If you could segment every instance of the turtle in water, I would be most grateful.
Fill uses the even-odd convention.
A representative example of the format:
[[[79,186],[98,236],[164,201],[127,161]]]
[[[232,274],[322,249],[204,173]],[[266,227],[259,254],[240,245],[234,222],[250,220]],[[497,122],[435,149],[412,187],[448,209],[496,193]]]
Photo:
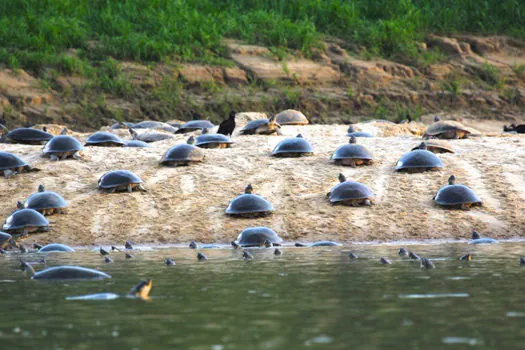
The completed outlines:
[[[331,157],[330,159],[334,161],[335,164],[349,166],[353,167],[363,165],[369,165],[373,164],[373,155],[363,146],[356,144],[356,136],[351,136],[348,144],[338,147]]]
[[[272,152],[272,156],[277,157],[294,157],[309,156],[313,154],[313,149],[309,142],[305,140],[301,134],[299,134],[294,138],[290,138],[283,140],[276,146]]]
[[[415,253],[411,251],[410,250],[408,256],[410,260],[414,260],[418,261],[421,260],[421,257]]]
[[[176,263],[173,259],[169,258],[166,258],[164,263],[166,263],[164,264],[168,266],[172,266],[176,265]]]
[[[128,252],[125,253],[125,258],[128,259],[134,259],[135,257],[136,256]]]
[[[342,244],[336,242],[330,241],[317,241],[310,244],[300,243],[295,243],[295,247],[325,247],[342,246]]]
[[[63,252],[74,252],[75,250],[67,245],[55,243],[54,243],[43,246],[39,250],[38,248],[38,253]]]
[[[138,299],[146,301],[150,300],[149,294],[150,294],[152,287],[152,282],[151,278],[146,280],[143,280],[131,288],[131,289],[127,294],[123,295],[112,293],[100,293],[85,295],[66,297],[66,300],[114,300],[119,298]]]
[[[264,246],[266,240],[274,244],[278,244],[282,243],[282,239],[278,236],[276,232],[269,228],[265,227],[248,227],[242,231],[238,236],[236,241],[239,246],[246,247],[259,247]]]
[[[217,133],[218,134],[220,134],[231,137],[236,126],[235,117],[236,116],[236,112],[234,111],[230,111],[229,118],[220,123]]]
[[[11,235],[20,237],[20,238],[24,237],[29,233],[34,233],[41,232],[49,230],[49,223],[47,219],[40,213],[35,210],[31,209],[22,209],[16,211],[7,218],[3,226],[3,230]]]
[[[147,143],[143,141],[137,140],[128,140],[130,141],[126,141],[124,147],[135,148],[150,148],[151,146]]]
[[[309,122],[305,115],[299,111],[291,109],[287,109],[279,113],[275,116],[276,118],[276,122],[280,124],[281,125],[305,125],[309,124]]]
[[[35,272],[34,268],[30,264],[26,262],[22,262],[22,266],[24,270],[31,274],[31,278],[37,280],[63,280],[84,279],[97,280],[102,279],[111,278],[111,276],[103,272],[96,270],[88,268],[76,266],[58,266],[50,267],[40,271]]]
[[[132,128],[137,129],[156,129],[165,131],[170,133],[174,133],[178,130],[175,127],[167,123],[155,121],[141,121],[143,122],[135,123],[132,127]]]
[[[62,131],[61,135],[55,136],[48,142],[46,144],[43,149],[43,156],[48,157],[53,161],[64,160],[68,158],[71,158],[79,160],[82,158],[80,152],[84,149],[82,145],[78,140],[71,136],[67,135],[66,136],[67,130],[65,127]]]
[[[235,241],[231,241],[232,250],[233,249],[239,249],[241,246]]]
[[[525,264],[525,257],[520,257],[519,262],[521,266],[524,266]]]
[[[471,236],[471,241],[468,243],[473,244],[486,244],[497,243],[499,242],[495,239],[487,237],[481,237],[481,235],[475,230],[473,230]]]
[[[279,248],[275,248],[274,253],[274,255],[279,256],[281,256],[283,254],[281,250]]]
[[[209,133],[209,129],[204,128],[201,135],[197,136],[195,146],[202,148],[219,148],[217,149],[226,148],[230,148],[234,142],[230,138],[224,135],[219,133],[215,134]]]
[[[128,240],[126,241],[125,242],[125,249],[129,250],[133,250],[134,249],[133,247],[133,243]]]
[[[332,204],[340,204],[350,206],[369,206],[373,204],[373,195],[369,187],[361,183],[349,180],[347,181],[345,176],[340,172],[339,177],[340,183],[333,187],[327,196]]]
[[[448,185],[441,187],[433,198],[434,201],[439,205],[449,208],[468,210],[471,206],[482,206],[482,202],[480,198],[468,187],[460,184],[456,184],[456,177],[453,175],[451,175],[448,180]]]
[[[31,194],[26,200],[23,204],[19,202],[19,208],[27,208],[36,210],[44,215],[51,215],[55,213],[59,213],[63,214],[67,204],[63,197],[55,192],[50,191],[46,191],[44,185],[38,185],[38,192]]]
[[[191,120],[193,121],[189,121],[181,126],[175,133],[178,134],[186,133],[198,130],[206,129],[210,129],[215,127],[216,126],[207,120]]]
[[[254,259],[254,256],[249,252],[245,250],[244,252],[243,250],[242,258],[243,256],[244,260],[250,260]]]
[[[110,252],[102,247],[99,248],[99,253],[103,256],[109,255],[110,253]]]
[[[31,167],[29,164],[17,156],[13,154],[8,152],[0,151],[0,175],[2,175],[6,178],[9,178],[15,175],[20,173],[27,172],[39,171],[39,169]]]
[[[185,144],[179,144],[172,147],[165,153],[160,162],[161,165],[172,166],[186,166],[192,163],[202,162],[205,157],[204,152],[199,148],[193,145],[195,143],[195,139],[192,135]]]
[[[189,248],[192,249],[216,249],[221,248],[221,246],[216,244],[198,244],[196,241],[192,240],[189,245]]]
[[[351,136],[358,137],[373,137],[375,136],[367,132],[359,131],[352,125],[348,128],[346,136],[349,137],[353,137]]]
[[[104,259],[104,263],[113,263],[113,259],[107,256],[105,256]]]
[[[441,160],[433,153],[427,150],[425,144],[421,143],[418,148],[407,153],[402,156],[397,162],[394,168],[395,170],[400,172],[417,173],[427,171],[437,171],[443,169],[443,164]]]
[[[198,261],[204,261],[208,260],[207,256],[204,254],[200,252],[199,253],[198,251],[197,256]]]
[[[239,195],[230,202],[226,210],[226,214],[235,217],[242,217],[247,218],[262,217],[270,215],[273,213],[274,209],[271,203],[269,202],[261,196],[253,194],[253,188],[250,183],[245,189],[244,194]]]
[[[88,137],[86,141],[85,146],[91,146],[112,147],[123,147],[126,143],[116,135],[110,132],[96,132]]]
[[[454,121],[441,121],[439,119],[429,126],[423,136],[424,139],[438,138],[439,139],[460,139],[467,138],[470,133],[471,133],[465,126],[458,122]]]
[[[16,248],[19,246],[15,240],[14,240],[12,235],[6,232],[4,232],[0,231],[0,249],[4,250],[2,249]]]
[[[461,256],[458,258],[458,260],[463,261],[471,261],[472,259],[472,255],[470,254],[466,254]]]
[[[142,184],[143,182],[138,176],[131,172],[126,170],[117,170],[108,172],[101,176],[98,182],[98,188],[103,191],[113,193],[119,191],[126,191],[130,193],[135,189],[142,191],[146,191]]]
[[[509,126],[505,126],[504,124],[503,131],[506,132],[512,132],[516,133],[521,134],[525,133],[525,124],[522,124],[518,125],[513,123]]]
[[[358,259],[359,257],[356,253],[352,252],[349,252],[348,255],[349,258],[353,260]]]
[[[281,125],[276,122],[276,118],[277,117],[273,116],[268,119],[261,119],[252,121],[247,124],[244,128],[240,130],[240,134],[247,135],[260,134],[265,135],[269,135],[275,133],[280,133]]]
[[[433,153],[455,153],[454,149],[453,148],[451,144],[443,140],[435,139],[430,139],[424,141],[417,146],[412,149],[412,151],[420,149],[425,149]]]
[[[398,255],[402,257],[407,256],[409,256],[409,251],[406,249],[402,247],[401,247],[398,252]]]
[[[381,257],[379,261],[379,263],[385,265],[392,264],[392,262],[388,259],[384,257]]]
[[[4,125],[0,124],[0,128],[4,129],[3,130],[3,134],[0,138],[0,143],[16,143],[32,145],[40,145],[50,140],[53,136],[52,134],[48,133],[45,127],[42,130],[30,128],[19,128],[9,131]]]
[[[132,140],[146,142],[146,143],[150,143],[164,140],[168,139],[172,139],[176,136],[172,136],[174,135],[163,132],[147,132],[139,134],[132,128],[128,128],[129,132],[132,138]]]
[[[422,257],[420,261],[420,264],[421,268],[430,269],[435,268],[435,266],[431,260],[427,258],[423,257]]]

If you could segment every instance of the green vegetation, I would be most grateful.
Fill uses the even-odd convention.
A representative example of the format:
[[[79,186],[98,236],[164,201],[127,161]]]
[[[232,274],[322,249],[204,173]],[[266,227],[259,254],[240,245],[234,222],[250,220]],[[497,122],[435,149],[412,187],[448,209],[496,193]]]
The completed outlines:
[[[311,55],[325,37],[337,37],[356,47],[367,47],[363,55],[393,57],[427,64],[439,59],[439,53],[422,53],[417,47],[427,33],[475,32],[484,34],[499,33],[525,38],[525,2],[521,0],[324,0],[136,0],[117,1],[97,0],[10,0],[0,2],[0,63],[13,68],[23,68],[39,73],[50,67],[61,73],[92,74],[91,68],[101,65],[108,69],[108,62],[99,63],[106,57],[152,62],[165,60],[190,61],[218,64],[225,64],[225,50],[221,39],[229,37],[272,47],[272,53],[283,58],[289,49],[300,51],[306,56]],[[118,90],[125,95],[127,87],[120,81]]]

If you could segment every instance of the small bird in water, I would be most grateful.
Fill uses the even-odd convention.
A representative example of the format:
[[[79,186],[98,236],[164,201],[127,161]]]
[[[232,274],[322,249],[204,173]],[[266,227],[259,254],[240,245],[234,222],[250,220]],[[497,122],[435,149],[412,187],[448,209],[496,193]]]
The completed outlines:
[[[269,240],[265,240],[264,242],[264,246],[267,248],[269,248],[273,246],[271,242]]]
[[[105,256],[104,258],[104,262],[107,263],[113,263],[113,259],[109,258],[111,257]]]
[[[402,247],[401,247],[398,252],[398,255],[402,257],[405,256],[409,256],[409,251],[406,249]]]
[[[166,258],[165,261],[165,265],[170,266],[176,265],[175,261],[169,258]]]
[[[410,260],[421,260],[421,257],[417,255],[417,254],[410,251],[409,250],[409,255],[408,255]]]
[[[135,258],[135,256],[129,253],[126,253],[125,256],[126,259],[131,259]]]
[[[246,260],[250,260],[254,258],[254,256],[250,253],[247,251],[243,251],[243,253],[242,257]]]
[[[472,256],[471,254],[468,254],[460,256],[458,260],[463,261],[470,261],[472,260]]]
[[[391,264],[393,263],[389,260],[383,257],[381,257],[379,261],[381,265],[382,264]]]
[[[108,255],[110,254],[109,251],[105,250],[104,248],[100,247],[99,251],[101,255],[106,256],[104,255]]]
[[[202,253],[198,252],[197,255],[198,262],[199,261],[204,261],[208,260],[207,256]]]
[[[348,255],[349,258],[354,260],[357,259],[358,259],[358,255],[352,252],[349,252]]]
[[[132,242],[128,241],[126,241],[125,244],[125,249],[132,250],[133,248]]]
[[[421,268],[431,269],[436,267],[435,266],[431,260],[427,258],[422,257],[421,259],[421,263],[420,263]]]
[[[232,137],[231,136],[236,126],[235,118],[236,112],[232,110],[229,115],[229,118],[220,123],[217,133],[221,134]]]
[[[281,250],[277,248],[275,248],[274,253],[274,255],[279,256],[283,254]]]
[[[233,241],[231,243],[233,249],[237,249],[241,247],[240,246],[237,242]]]
[[[198,246],[197,245],[196,241],[192,240],[189,245],[189,248],[192,249],[197,249]]]

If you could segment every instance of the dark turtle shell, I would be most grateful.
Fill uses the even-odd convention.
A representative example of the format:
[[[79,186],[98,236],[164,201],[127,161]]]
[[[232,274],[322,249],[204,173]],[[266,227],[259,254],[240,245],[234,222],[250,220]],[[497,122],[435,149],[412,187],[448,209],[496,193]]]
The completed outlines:
[[[210,129],[216,126],[207,120],[192,120],[182,125],[176,132],[177,133],[182,133],[189,132],[201,129]]]
[[[0,246],[6,242],[7,242],[12,239],[12,236],[9,234],[5,232],[1,232],[0,230]]]
[[[226,210],[226,215],[238,216],[242,216],[250,214],[271,214],[274,210],[273,205],[261,196],[254,194],[250,193],[246,193],[240,195],[231,201],[228,206]]]
[[[0,170],[5,170],[13,168],[21,167],[29,165],[27,163],[17,156],[8,152],[0,151]]]
[[[442,138],[446,139],[463,138],[469,135],[471,132],[465,128],[465,126],[458,122],[449,120],[445,121],[440,121],[438,120],[429,126],[424,134],[423,138],[434,137]]]
[[[29,142],[34,142],[49,141],[54,136],[49,133],[42,130],[30,128],[18,128],[8,132],[7,137],[15,141],[20,143]]]
[[[126,127],[124,128],[132,128],[136,125],[134,123],[128,122],[123,122],[121,123],[115,123],[112,125],[111,125],[110,129],[119,129],[123,128],[121,124],[122,124]]]
[[[118,170],[112,171],[106,173],[99,178],[98,185],[99,189],[107,189],[114,188],[131,184],[138,184],[143,182],[139,177],[130,171],[126,170]]]
[[[338,246],[342,246],[342,244],[332,241],[317,241],[313,243],[312,242],[311,247],[329,247]]]
[[[358,199],[368,199],[374,197],[374,196],[369,187],[361,183],[353,181],[345,181],[340,183],[333,187],[329,195],[329,199],[331,203],[335,203],[349,200]]]
[[[268,119],[257,119],[259,120],[254,120],[245,125],[243,129],[240,130],[241,133],[249,133],[253,132],[260,127],[266,125],[270,124],[269,123]]]
[[[38,211],[46,209],[53,209],[64,208],[68,206],[64,198],[55,192],[49,191],[43,191],[41,192],[37,192],[30,195],[23,204],[23,207],[27,209],[33,209]]]
[[[186,144],[181,144],[171,147],[161,159],[161,164],[167,165],[173,162],[189,162],[193,161],[196,162],[201,161],[204,157],[204,152],[199,148],[193,145],[185,143]]]
[[[458,184],[451,184],[443,186],[439,189],[434,199],[437,204],[445,206],[456,206],[464,204],[477,204],[481,205],[482,201],[470,188],[464,185]]]
[[[289,138],[282,141],[276,146],[272,152],[272,156],[290,156],[296,154],[296,155],[309,154],[313,153],[313,149],[309,142],[305,140],[302,136],[298,135],[298,137],[293,138]]]
[[[125,147],[143,148],[147,148],[151,147],[149,144],[143,141],[137,140],[132,140],[125,142],[124,148]]]
[[[57,280],[72,279],[100,279],[111,278],[111,276],[103,272],[93,269],[76,266],[54,266],[35,273],[31,279]]]
[[[105,144],[110,144],[124,146],[125,142],[121,140],[118,136],[110,132],[97,132],[91,135],[90,135],[86,141],[86,146],[102,146]]]
[[[281,112],[276,115],[276,122],[281,125],[305,125],[309,123],[309,122],[305,115],[301,112],[296,110],[290,109]]]
[[[7,218],[3,228],[6,231],[17,230],[22,229],[26,227],[31,227],[48,228],[49,224],[48,220],[41,214],[35,210],[31,209],[22,209],[16,211],[11,215]]]
[[[204,145],[213,144],[232,144],[233,142],[230,138],[222,134],[202,134],[198,136],[197,135],[195,146],[199,147]]]
[[[399,171],[403,170],[418,169],[424,170],[428,170],[436,168],[443,168],[443,164],[441,160],[433,153],[427,150],[421,149],[417,149],[409,152],[403,155],[397,162],[395,166],[395,170]]]
[[[43,150],[44,154],[58,153],[67,152],[74,152],[83,150],[83,146],[78,140],[71,136],[67,135],[59,135],[54,137],[48,142],[47,142]]]
[[[283,240],[278,236],[276,232],[269,228],[265,227],[250,227],[245,229],[241,232],[237,238],[238,244],[244,247],[258,246],[262,246],[267,240],[273,243],[281,244]]]
[[[173,126],[166,123],[155,121],[143,121],[138,123],[134,124],[134,129],[158,129],[173,133],[177,131],[177,128],[173,127]]]
[[[350,136],[359,137],[373,137],[375,136],[367,132],[357,131],[353,132],[350,132],[345,135],[348,137],[352,137]]]
[[[39,254],[45,252],[47,253],[52,252],[72,252],[76,251],[72,248],[66,245],[54,243],[46,245],[38,250]]]
[[[336,150],[331,157],[332,160],[355,159],[373,160],[373,155],[363,146],[356,144],[349,143],[339,147]]]

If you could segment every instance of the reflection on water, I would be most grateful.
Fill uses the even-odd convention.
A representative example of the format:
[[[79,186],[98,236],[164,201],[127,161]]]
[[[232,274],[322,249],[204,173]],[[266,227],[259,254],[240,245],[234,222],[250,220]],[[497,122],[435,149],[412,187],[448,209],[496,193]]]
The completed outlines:
[[[242,260],[240,251],[225,249],[206,250],[209,261],[197,262],[195,250],[176,248],[135,251],[136,259],[126,259],[123,252],[110,254],[115,262],[107,265],[96,251],[81,249],[75,253],[47,254],[48,265],[72,264],[99,269],[111,275],[112,279],[99,281],[51,282],[29,280],[18,269],[20,258],[38,260],[35,256],[15,254],[0,257],[0,292],[3,299],[0,320],[0,343],[2,349],[28,348],[41,349],[93,349],[97,348],[128,349],[178,348],[183,349],[293,349],[302,348],[325,349],[441,349],[445,348],[516,349],[525,341],[525,306],[522,295],[524,267],[520,267],[518,259],[525,251],[525,243],[510,242],[487,246],[460,244],[411,245],[409,249],[433,260],[437,268],[430,270],[421,269],[418,263],[397,256],[397,245],[356,245],[340,247],[308,248],[282,247],[283,256],[275,256],[272,249],[255,249],[251,251],[255,258],[249,261]],[[150,278],[154,281],[150,302],[123,297],[140,279]],[[100,293],[100,300],[66,300],[70,297]],[[393,265],[381,265],[377,262],[382,255],[392,260]],[[458,261],[457,257],[467,253],[473,254],[473,261]],[[164,266],[166,256],[177,261],[177,266]],[[357,253],[360,259],[352,260],[346,256],[348,250]]]

